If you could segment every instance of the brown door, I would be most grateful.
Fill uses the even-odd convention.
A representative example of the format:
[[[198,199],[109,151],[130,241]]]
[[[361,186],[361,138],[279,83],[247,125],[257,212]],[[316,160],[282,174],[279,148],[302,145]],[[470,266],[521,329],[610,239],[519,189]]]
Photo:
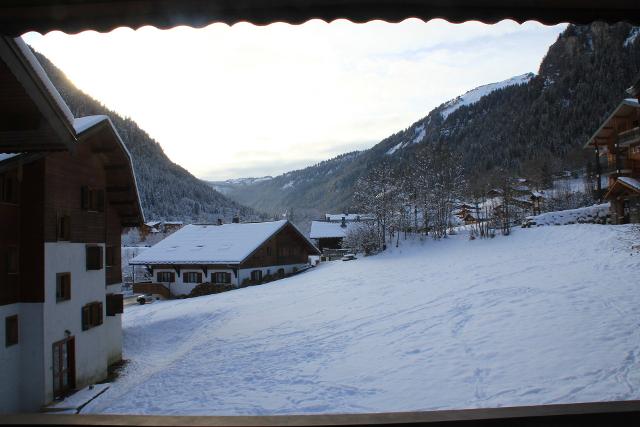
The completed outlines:
[[[53,343],[53,388],[54,398],[62,397],[75,388],[75,342],[73,336],[72,337]]]

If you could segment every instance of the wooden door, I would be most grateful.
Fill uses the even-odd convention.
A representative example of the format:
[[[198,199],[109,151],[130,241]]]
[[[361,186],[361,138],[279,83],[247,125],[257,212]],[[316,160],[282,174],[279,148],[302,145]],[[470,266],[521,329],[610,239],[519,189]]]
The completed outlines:
[[[75,339],[72,337],[53,343],[53,388],[54,398],[63,397],[75,388]]]

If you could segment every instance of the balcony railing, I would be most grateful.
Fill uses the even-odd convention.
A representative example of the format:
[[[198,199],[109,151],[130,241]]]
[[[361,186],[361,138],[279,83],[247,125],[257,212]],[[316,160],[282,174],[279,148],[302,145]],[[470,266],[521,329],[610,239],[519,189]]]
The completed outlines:
[[[631,129],[621,133],[618,136],[618,145],[621,147],[626,147],[636,143],[640,143],[640,126],[635,128]]]

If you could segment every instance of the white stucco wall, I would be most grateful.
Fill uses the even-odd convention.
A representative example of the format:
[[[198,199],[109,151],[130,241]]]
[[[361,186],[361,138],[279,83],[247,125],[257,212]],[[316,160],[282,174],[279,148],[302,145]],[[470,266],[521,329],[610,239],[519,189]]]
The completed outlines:
[[[18,303],[4,306],[0,306],[0,319],[2,323],[0,330],[0,413],[37,411],[44,400],[42,352],[42,304],[36,303]],[[8,347],[5,344],[5,318],[14,315],[18,315],[19,339],[18,344]]]
[[[239,270],[238,274],[240,285],[246,279],[251,279],[251,272],[255,270],[261,270],[263,277],[269,274],[273,276],[277,274],[277,271],[281,268],[285,269],[285,274],[292,274],[295,267],[298,271],[303,268],[308,264],[291,264],[289,265],[282,265],[263,267],[243,269]]]
[[[217,272],[225,272],[231,274],[231,284],[235,286],[239,286],[239,282],[235,276],[232,269],[222,269],[208,270],[206,276],[203,272],[202,268],[185,269],[181,269],[179,277],[174,269],[154,269],[152,282],[157,282],[157,272],[170,272],[175,273],[175,277],[176,281],[169,284],[168,282],[158,282],[163,283],[169,287],[172,295],[185,295],[190,293],[193,288],[199,284],[197,283],[184,283],[184,275],[188,272],[193,272],[202,273],[202,283],[212,283],[213,274]]]
[[[44,332],[45,402],[53,400],[53,371],[52,344],[65,338],[65,331],[75,338],[75,362],[76,386],[78,389],[106,378],[109,359],[110,347],[119,339],[116,332],[109,333],[109,329],[118,327],[119,323],[106,316],[106,304],[105,269],[87,271],[85,261],[86,253],[86,243],[53,242],[45,244],[45,275]],[[82,307],[89,302],[103,302],[103,324],[85,331],[82,330]],[[71,272],[71,300],[56,302],[56,273]]]
[[[21,342],[23,338],[22,330],[22,317],[20,311],[20,304],[9,304],[11,305],[0,306],[0,404],[0,413],[17,412],[20,407],[20,384],[21,374],[20,369],[21,347],[21,343],[8,347],[5,344],[5,320],[7,316],[19,315],[19,336]]]

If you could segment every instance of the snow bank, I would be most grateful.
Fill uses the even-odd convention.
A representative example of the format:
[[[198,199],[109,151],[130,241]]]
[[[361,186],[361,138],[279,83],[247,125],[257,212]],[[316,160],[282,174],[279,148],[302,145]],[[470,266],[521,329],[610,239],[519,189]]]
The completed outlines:
[[[440,241],[426,240],[380,255],[347,262],[328,262],[299,275],[268,284],[197,298],[128,306],[123,316],[125,358],[131,361],[120,378],[102,396],[88,405],[83,412],[143,414],[247,414],[340,413],[420,410],[640,399],[640,295],[637,282],[629,279],[640,271],[640,257],[631,255],[626,240],[632,226],[578,225],[514,230],[512,236],[470,241],[464,233]]]
[[[606,223],[610,213],[609,211],[610,207],[609,203],[580,208],[560,211],[549,212],[534,216],[527,216],[522,226],[525,227],[551,225],[564,225],[580,223],[597,223],[602,224]]]

